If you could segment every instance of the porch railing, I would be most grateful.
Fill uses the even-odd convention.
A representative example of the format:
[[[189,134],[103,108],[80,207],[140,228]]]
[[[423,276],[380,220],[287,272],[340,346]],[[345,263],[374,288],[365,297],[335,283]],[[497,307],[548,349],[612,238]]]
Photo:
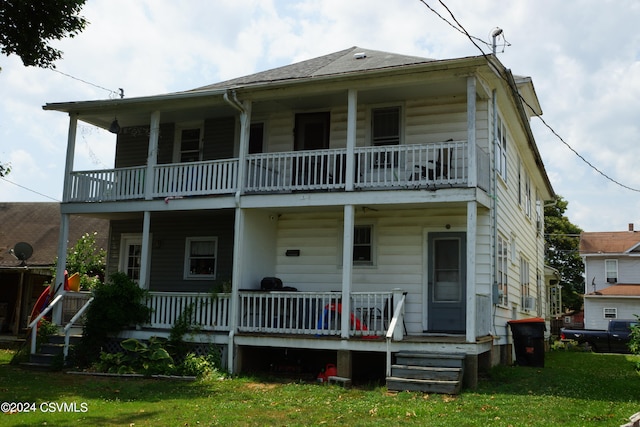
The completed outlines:
[[[356,166],[355,187],[360,188],[400,187],[459,186],[466,184],[468,179],[467,152],[467,141],[446,141],[448,142],[417,144],[364,147],[356,147]]]
[[[322,150],[254,154],[247,157],[247,180],[245,189],[249,192],[287,191],[294,190],[321,190],[340,189],[345,187],[346,177],[346,149],[328,149]]]
[[[342,297],[341,293],[331,292],[266,292],[240,291],[240,306],[238,330],[242,332],[256,332],[325,335],[341,335]],[[356,292],[351,294],[350,335],[365,336],[384,335],[390,319],[392,292]]]
[[[182,316],[204,331],[229,331],[230,294],[219,294],[214,297],[208,293],[150,292],[145,304],[152,310],[150,322],[144,326],[160,329],[170,329]]]
[[[179,197],[203,195],[232,194],[238,190],[239,172],[238,158],[221,160],[158,165],[153,168],[151,194],[145,194],[146,166],[94,171],[72,172],[65,201],[78,202],[94,202],[166,197]],[[468,147],[466,141],[448,141],[437,143],[359,147],[355,148],[353,184],[357,189],[386,189],[460,187],[468,184]],[[244,191],[254,193],[344,190],[347,182],[346,170],[347,154],[346,149],[317,150],[252,154],[247,156]],[[478,185],[488,189],[489,156],[478,148],[477,152],[478,174]]]
[[[125,200],[143,198],[144,194],[145,166],[139,167],[122,168],[107,170],[100,170],[76,172],[72,172],[70,178],[68,192],[68,200],[74,202],[91,202]]]
[[[161,165],[154,167],[154,188],[153,197],[160,197],[190,195],[208,195],[230,193],[236,192],[238,179],[238,163],[237,159],[222,160]]]

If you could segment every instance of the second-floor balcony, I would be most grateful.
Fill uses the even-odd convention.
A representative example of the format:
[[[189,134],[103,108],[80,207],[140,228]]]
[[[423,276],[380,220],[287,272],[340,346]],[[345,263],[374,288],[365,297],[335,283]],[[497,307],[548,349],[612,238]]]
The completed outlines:
[[[154,165],[152,169],[152,185],[147,184],[148,166],[141,166],[104,170],[78,171],[72,172],[65,193],[65,202],[92,202],[231,194],[238,192],[267,194],[300,191],[345,190],[350,187],[361,190],[396,189],[418,189],[457,188],[470,186],[468,145],[466,141],[446,141],[448,142],[404,145],[358,147],[354,150],[352,168],[347,167],[348,154],[346,149],[333,149],[252,154],[246,156],[243,179],[240,179],[240,159],[234,158],[221,160]],[[489,155],[482,150],[476,149],[476,162],[477,178],[474,185],[487,190],[489,186]],[[353,171],[352,177],[347,174],[349,168]]]

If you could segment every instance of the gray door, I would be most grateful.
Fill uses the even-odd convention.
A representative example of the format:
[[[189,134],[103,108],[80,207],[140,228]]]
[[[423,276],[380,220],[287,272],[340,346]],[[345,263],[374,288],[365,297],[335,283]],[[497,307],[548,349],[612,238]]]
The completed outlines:
[[[466,323],[466,233],[430,233],[428,237],[428,295],[427,318],[428,332],[465,333]]]

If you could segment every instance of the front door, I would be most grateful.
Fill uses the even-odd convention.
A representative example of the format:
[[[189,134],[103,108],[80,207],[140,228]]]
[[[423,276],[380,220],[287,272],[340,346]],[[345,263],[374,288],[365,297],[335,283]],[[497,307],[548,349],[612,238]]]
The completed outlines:
[[[449,233],[428,233],[428,280],[427,295],[428,299],[427,310],[427,332],[464,333],[466,328],[466,233],[453,232]]]

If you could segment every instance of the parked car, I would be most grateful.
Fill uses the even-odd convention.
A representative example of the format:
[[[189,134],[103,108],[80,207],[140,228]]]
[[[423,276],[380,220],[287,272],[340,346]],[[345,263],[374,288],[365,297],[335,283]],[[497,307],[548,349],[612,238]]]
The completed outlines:
[[[583,344],[595,352],[630,353],[628,345],[630,339],[631,327],[639,325],[637,320],[626,320],[616,319],[609,321],[608,330],[593,330],[587,329],[581,330],[561,329],[561,340],[576,340],[579,344]]]

